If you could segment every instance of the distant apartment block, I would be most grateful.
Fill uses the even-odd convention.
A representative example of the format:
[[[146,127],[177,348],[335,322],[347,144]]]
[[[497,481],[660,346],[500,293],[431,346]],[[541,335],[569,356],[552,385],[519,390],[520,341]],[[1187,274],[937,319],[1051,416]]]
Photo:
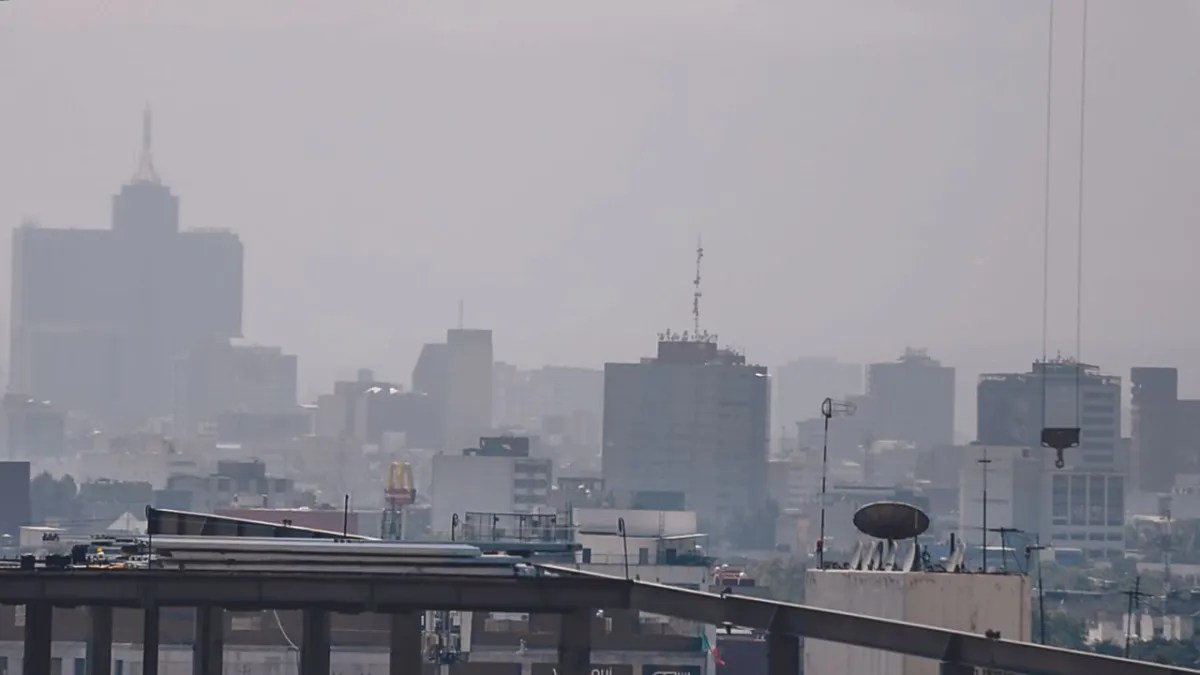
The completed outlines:
[[[39,400],[20,394],[6,394],[0,401],[0,439],[4,444],[2,457],[9,459],[41,459],[61,456],[66,448],[66,417],[63,411],[48,401]]]
[[[639,363],[610,363],[606,365],[602,468],[607,488],[613,492],[617,506],[643,509],[696,511],[704,528],[709,529],[729,519],[761,513],[768,500],[767,481],[769,406],[769,387],[766,367],[747,365],[744,356],[718,347],[716,341],[665,338],[659,341],[657,357],[644,359]]]
[[[494,368],[493,383],[493,422],[497,428],[537,434],[546,453],[563,462],[587,465],[592,463],[600,451],[604,380],[604,371],[584,368],[548,366],[533,370],[523,370],[509,364],[497,363]]]
[[[219,461],[215,473],[205,475],[193,474],[176,474],[168,477],[166,489],[156,494],[156,501],[163,507],[206,513],[212,513],[219,509],[234,507],[293,508],[314,505],[312,494],[297,489],[293,479],[268,476],[264,463],[255,460],[239,461]]]
[[[315,431],[317,436],[380,446],[388,445],[389,437],[403,438],[403,446],[413,448],[431,448],[440,434],[440,426],[435,418],[436,404],[433,398],[424,393],[403,391],[402,385],[375,380],[373,372],[363,369],[356,380],[335,382],[333,393],[319,396],[317,404]]]
[[[1180,399],[1178,393],[1178,373],[1175,368],[1157,367],[1136,367],[1131,369],[1131,475],[1136,477],[1136,487],[1144,493],[1168,493],[1175,485],[1177,475],[1198,472],[1200,466],[1200,401]]]
[[[977,441],[982,444],[1041,447],[1040,435],[1043,427],[1081,427],[1081,448],[1067,450],[1065,460],[1072,467],[1113,471],[1125,469],[1124,458],[1119,456],[1121,433],[1121,382],[1119,377],[1102,374],[1097,366],[1077,363],[1070,360],[1036,361],[1028,373],[980,375],[977,392],[978,418]]]
[[[222,341],[194,347],[177,361],[175,376],[175,409],[176,433],[189,438],[201,429],[215,425],[222,414],[233,413],[257,415],[289,414],[301,415],[297,405],[297,358],[293,355],[284,354],[280,348],[237,344]]]
[[[460,518],[467,512],[508,513],[534,513],[548,506],[552,475],[552,460],[529,457],[529,439],[521,437],[486,437],[478,439],[478,448],[468,448],[456,453],[441,453],[432,459],[432,478],[430,490],[432,526],[434,532],[449,533],[456,513]]]
[[[493,429],[493,368],[492,334],[490,330],[463,329],[449,329],[445,343],[431,343],[424,346],[413,372],[413,390],[428,397],[433,408],[432,418],[438,425],[434,448],[452,452],[472,447],[477,439],[488,434]]]
[[[13,231],[11,300],[10,389],[90,417],[109,427],[134,427],[150,417],[171,414],[174,361],[196,345],[241,335],[243,248],[236,234],[217,230],[180,230],[178,199],[160,179],[151,161],[147,118],[141,166],[133,179],[113,198],[112,229],[46,229],[27,222]]]
[[[1121,451],[1120,377],[1102,374],[1097,366],[1060,359],[1035,362],[1029,373],[980,375],[978,390],[978,442],[983,445],[1002,445],[1031,448],[1041,465],[1042,484],[1038,498],[1039,524],[1038,533],[1057,547],[1080,548],[1093,557],[1114,556],[1123,551],[1126,495],[1126,459]],[[1077,427],[1081,428],[1081,447],[1065,450],[1065,469],[1053,468],[1054,450],[1041,448],[1040,435],[1043,427]]]
[[[444,421],[446,450],[453,451],[468,448],[492,429],[492,385],[493,363],[492,334],[490,330],[452,329],[447,331],[447,347],[448,351],[445,412]]]
[[[896,361],[868,365],[866,402],[861,412],[874,440],[908,441],[922,448],[952,444],[954,435],[955,385],[955,370],[929,357],[924,350],[910,348]]]

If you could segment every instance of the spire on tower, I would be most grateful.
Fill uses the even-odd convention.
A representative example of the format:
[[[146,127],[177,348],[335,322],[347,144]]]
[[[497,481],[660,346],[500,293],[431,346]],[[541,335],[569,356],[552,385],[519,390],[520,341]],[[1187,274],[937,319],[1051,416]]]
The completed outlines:
[[[701,280],[701,262],[703,255],[702,241],[698,235],[696,254],[696,273],[694,281],[693,309],[694,329],[693,333],[696,337],[695,339],[700,339],[700,299],[702,295],[700,288]]]
[[[137,171],[134,177],[134,182],[145,183],[160,184],[161,180],[155,168],[152,153],[152,112],[147,103],[143,117],[142,147]]]

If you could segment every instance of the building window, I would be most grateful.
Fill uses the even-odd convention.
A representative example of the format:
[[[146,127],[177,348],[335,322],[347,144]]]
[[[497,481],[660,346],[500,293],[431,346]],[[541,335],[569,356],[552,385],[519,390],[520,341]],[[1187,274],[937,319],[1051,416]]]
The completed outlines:
[[[1055,524],[1066,524],[1068,515],[1068,500],[1069,496],[1068,481],[1068,477],[1064,475],[1055,475],[1053,478],[1053,488],[1052,493],[1053,515]]]
[[[1108,511],[1107,524],[1110,526],[1124,526],[1124,507],[1123,503],[1124,499],[1123,480],[1121,476],[1108,476]]]
[[[1106,506],[1105,493],[1106,483],[1105,476],[1099,475],[1090,475],[1089,480],[1089,525],[1104,525],[1106,518]]]
[[[650,552],[649,548],[642,547],[644,548],[639,548],[638,555],[638,565],[646,565],[650,564]]]
[[[1070,489],[1069,493],[1070,515],[1070,525],[1086,525],[1087,507],[1086,501],[1087,495],[1087,475],[1071,475],[1069,478]]]

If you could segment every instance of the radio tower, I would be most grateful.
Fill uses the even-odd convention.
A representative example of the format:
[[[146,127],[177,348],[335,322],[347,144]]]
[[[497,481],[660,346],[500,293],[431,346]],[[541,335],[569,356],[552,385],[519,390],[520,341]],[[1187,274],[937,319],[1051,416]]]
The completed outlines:
[[[696,271],[694,281],[693,307],[694,331],[694,340],[701,340],[700,321],[700,301],[702,294],[700,289],[701,281],[701,263],[703,256],[703,251],[701,239],[698,236],[696,254]]]

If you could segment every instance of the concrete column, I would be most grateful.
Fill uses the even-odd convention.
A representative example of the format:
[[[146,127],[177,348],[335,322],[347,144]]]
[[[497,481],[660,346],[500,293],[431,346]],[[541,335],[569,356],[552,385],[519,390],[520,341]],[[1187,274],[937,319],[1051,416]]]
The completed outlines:
[[[777,632],[770,632],[767,639],[768,675],[798,675],[801,667],[801,654],[799,637]]]
[[[224,650],[224,613],[221,607],[196,607],[196,613],[193,646],[193,675],[222,675]]]
[[[113,611],[110,607],[90,606],[88,610],[89,620],[89,628],[86,646],[86,675],[111,675],[112,663]]]
[[[45,675],[51,672],[51,652],[53,607],[48,603],[34,603],[25,605],[24,645],[23,660],[23,675]]]
[[[975,671],[974,667],[965,665],[955,662],[942,661],[939,665],[939,675],[974,675]]]
[[[424,661],[422,639],[421,613],[417,611],[392,614],[391,619],[390,642],[389,675],[421,675]]]
[[[331,624],[329,611],[308,609],[303,611],[302,641],[300,651],[300,675],[330,675],[330,654]]]
[[[160,618],[158,606],[151,606],[144,609],[143,626],[143,675],[158,675]]]
[[[591,645],[591,624],[592,612],[588,610],[575,610],[560,615],[560,622],[557,675],[590,675]]]

